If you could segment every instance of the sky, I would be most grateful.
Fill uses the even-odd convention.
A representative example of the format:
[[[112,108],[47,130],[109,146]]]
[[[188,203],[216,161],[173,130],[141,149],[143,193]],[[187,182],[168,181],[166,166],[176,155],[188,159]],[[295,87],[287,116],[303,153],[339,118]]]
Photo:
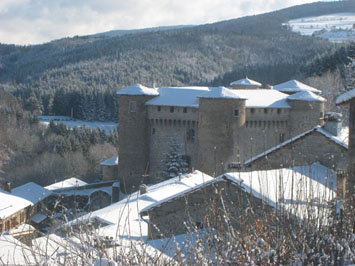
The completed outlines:
[[[37,44],[65,37],[71,37],[77,35],[85,35],[120,29],[135,29],[160,26],[202,24],[251,15],[263,13],[287,7],[317,1],[307,0],[0,0],[0,43],[28,45],[26,44]]]

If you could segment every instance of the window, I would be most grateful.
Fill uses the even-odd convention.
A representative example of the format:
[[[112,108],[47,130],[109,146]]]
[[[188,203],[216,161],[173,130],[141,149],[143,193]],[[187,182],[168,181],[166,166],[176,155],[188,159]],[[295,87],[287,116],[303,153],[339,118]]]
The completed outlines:
[[[158,106],[157,109],[160,113],[161,110],[161,106]]]
[[[277,109],[277,114],[281,114],[281,109]]]
[[[268,109],[266,108],[264,108],[264,113],[267,114],[268,113]]]
[[[323,117],[323,112],[320,112],[320,117]]]
[[[185,106],[183,109],[183,113],[187,113],[187,108]]]
[[[255,109],[253,108],[251,108],[250,111],[253,115],[255,113]]]
[[[132,112],[136,112],[136,101],[130,101],[129,106],[129,111]]]
[[[174,111],[174,107],[172,105],[170,108],[170,112],[173,113]]]
[[[229,163],[228,167],[231,169],[240,169],[241,167],[241,163],[239,162],[233,162]]]
[[[280,143],[284,142],[285,140],[285,135],[286,134],[282,133],[280,135]]]
[[[155,128],[152,128],[152,135],[156,134],[155,133]]]
[[[195,133],[194,129],[189,129],[187,132],[187,140],[190,141],[194,141]]]
[[[239,109],[235,109],[234,112],[234,116],[237,117],[239,116]]]

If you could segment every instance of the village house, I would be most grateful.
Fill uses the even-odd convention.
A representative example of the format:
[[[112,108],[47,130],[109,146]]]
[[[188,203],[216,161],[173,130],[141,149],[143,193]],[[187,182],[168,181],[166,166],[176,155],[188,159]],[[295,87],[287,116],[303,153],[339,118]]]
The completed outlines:
[[[337,177],[334,171],[317,163],[307,166],[299,166],[299,167],[237,173],[233,172],[224,174],[219,177],[164,198],[141,209],[140,214],[148,223],[148,239],[168,238],[176,235],[183,234],[206,227],[217,227],[221,225],[219,219],[231,224],[235,228],[239,228],[240,217],[244,216],[246,210],[250,210],[254,215],[255,219],[266,216],[272,209],[281,213],[285,211],[297,218],[321,222],[325,223],[331,210],[324,203],[335,198],[336,194]]]
[[[128,87],[117,92],[119,99],[119,159],[118,176],[124,190],[130,192],[137,190],[141,183],[150,182],[154,183],[159,180],[170,142],[176,139],[182,157],[188,162],[190,168],[198,169],[212,176],[217,176],[225,172],[240,170],[246,160],[303,132],[323,123],[325,99],[315,93],[320,91],[299,82],[294,82],[278,87],[285,90],[288,85],[292,90],[293,94],[287,94],[275,89],[262,89],[261,84],[246,78],[232,83],[230,88],[221,87],[217,88],[201,87],[176,87],[148,88],[138,84]]]
[[[14,189],[10,192],[4,191],[0,191],[0,202],[1,206],[0,215],[0,232],[8,231],[17,227],[22,224],[36,222],[37,217],[42,217],[45,206],[43,202],[49,195],[50,197],[51,192],[36,184],[32,182],[23,185]]]
[[[100,165],[102,176],[102,180],[113,180],[117,179],[118,173],[118,156],[114,156],[101,162]]]
[[[325,113],[324,126],[317,126],[279,144],[245,161],[243,169],[248,171],[255,170],[259,170],[276,169],[282,167],[290,167],[299,166],[311,163],[319,162],[325,166],[336,171],[338,183],[337,187],[338,189],[337,194],[339,198],[345,198],[345,192],[348,145],[348,128],[342,128],[342,118],[341,114],[335,113]]]
[[[353,89],[339,96],[336,101],[336,105],[349,106],[349,131],[348,154],[348,159],[347,176],[348,174],[347,187],[348,193],[349,196],[354,195],[355,189],[355,89]]]

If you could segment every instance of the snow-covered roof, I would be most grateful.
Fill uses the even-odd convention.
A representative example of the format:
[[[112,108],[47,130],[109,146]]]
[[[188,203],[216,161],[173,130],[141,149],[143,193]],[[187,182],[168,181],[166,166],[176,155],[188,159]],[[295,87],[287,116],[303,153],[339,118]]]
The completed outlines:
[[[54,190],[66,188],[77,187],[87,185],[87,183],[77,178],[73,177],[68,179],[67,179],[63,181],[58,182],[45,187],[46,189],[50,190]]]
[[[287,102],[288,95],[279,91],[270,89],[260,89],[256,90],[248,89],[235,90],[222,87],[215,88],[203,87],[168,87],[166,88],[159,88],[159,96],[147,101],[146,105],[165,106],[191,107],[195,108],[199,108],[199,98],[227,98],[246,99],[246,108],[292,108]]]
[[[247,99],[246,102],[246,107],[249,108],[291,108],[291,107],[287,102],[287,97],[290,96],[284,93],[283,93],[276,90],[268,89],[260,89],[256,90],[232,90],[243,97]]]
[[[36,230],[32,225],[28,224],[22,224],[18,226],[17,227],[10,230],[9,233],[11,235],[13,235],[25,233],[36,231]]]
[[[226,88],[224,87],[218,87],[214,88],[210,88],[210,91],[198,97],[201,98],[215,98],[232,99],[247,99],[245,98],[234,91]]]
[[[51,195],[52,193],[50,190],[46,189],[36,183],[30,182],[18,187],[17,187],[12,190],[12,194],[25,199],[29,201],[33,204],[35,204]]]
[[[211,182],[212,177],[196,170],[194,173],[182,175],[181,180],[177,177],[159,183],[148,187],[148,192],[141,195],[137,191],[126,198],[105,208],[96,211],[73,222],[81,222],[84,220],[98,219],[110,225],[100,228],[98,235],[112,237],[115,239],[118,237],[124,239],[133,239],[137,238],[142,239],[146,239],[148,232],[148,226],[144,219],[140,217],[139,212],[145,208],[163,201],[175,195],[180,195],[189,190],[202,186],[207,182]]]
[[[337,181],[336,173],[328,168],[318,163],[315,163],[309,166],[303,166],[270,170],[234,173],[228,173],[224,175],[227,178],[243,187],[246,191],[261,199],[268,204],[276,208],[284,209],[300,218],[317,218],[324,219],[328,218],[329,211],[326,206],[327,202],[335,198]]]
[[[289,96],[288,99],[290,100],[307,101],[312,101],[325,102],[326,100],[326,99],[318,95],[317,95],[310,91],[302,91],[297,93],[296,93]]]
[[[262,84],[256,81],[250,79],[246,77],[246,78],[231,82],[230,85],[235,85],[250,86],[254,86],[261,87]]]
[[[355,97],[355,89],[351,89],[353,90],[348,91],[341,95],[336,99],[336,105],[339,105],[347,103],[349,101]]]
[[[32,205],[32,202],[23,198],[2,190],[0,190],[0,219],[3,219],[10,216],[15,213],[27,207]]]
[[[336,173],[319,163],[315,163],[309,166],[303,166],[299,167],[260,171],[232,173],[222,175],[215,179],[211,179],[194,187],[191,187],[178,193],[173,194],[168,197],[161,197],[158,201],[148,205],[140,211],[140,215],[146,215],[149,210],[158,207],[164,203],[173,201],[213,183],[224,181],[224,177],[237,184],[242,186],[246,191],[263,200],[268,204],[276,208],[282,207],[292,212],[301,218],[309,217],[307,215],[317,215],[316,208],[314,213],[309,212],[309,207],[311,203],[323,204],[335,197],[336,187]],[[279,185],[280,179],[282,183]]]
[[[100,163],[101,166],[111,166],[118,165],[118,156],[115,156],[110,158],[106,160],[105,160]]]
[[[159,95],[158,90],[154,88],[149,88],[144,86],[140,84],[135,84],[125,88],[118,91],[117,92],[118,95],[150,95],[155,96]]]
[[[45,220],[47,217],[46,215],[39,213],[36,214],[31,217],[31,221],[32,221],[37,224],[38,224]]]
[[[321,91],[317,89],[303,83],[299,81],[295,80],[291,80],[286,82],[273,86],[273,89],[283,92],[288,93],[293,93],[303,91],[309,91],[317,93],[321,93]]]
[[[198,97],[210,91],[208,87],[163,87],[159,89],[159,96],[147,101],[146,105],[168,106],[189,107],[193,107],[197,108],[199,105]]]
[[[41,265],[40,259],[35,257],[35,252],[29,247],[24,244],[13,237],[9,235],[0,235],[0,258],[1,264],[8,265]],[[44,263],[43,259],[42,263]]]
[[[340,136],[335,136],[320,126],[317,126],[312,129],[306,131],[287,140],[261,153],[247,160],[244,164],[247,165],[283,147],[302,138],[315,131],[318,132],[332,141],[348,150],[348,132],[349,132],[348,128],[343,128],[343,129],[339,135]]]

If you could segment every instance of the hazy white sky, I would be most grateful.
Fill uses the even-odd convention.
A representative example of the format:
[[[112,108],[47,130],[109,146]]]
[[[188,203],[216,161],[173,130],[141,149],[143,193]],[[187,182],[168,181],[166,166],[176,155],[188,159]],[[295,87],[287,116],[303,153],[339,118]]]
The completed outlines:
[[[316,2],[313,0],[0,0],[0,43],[29,44],[41,43],[60,38],[77,35],[85,35],[117,29],[131,29],[170,25],[201,24],[250,15],[258,14],[291,6],[305,3]]]

